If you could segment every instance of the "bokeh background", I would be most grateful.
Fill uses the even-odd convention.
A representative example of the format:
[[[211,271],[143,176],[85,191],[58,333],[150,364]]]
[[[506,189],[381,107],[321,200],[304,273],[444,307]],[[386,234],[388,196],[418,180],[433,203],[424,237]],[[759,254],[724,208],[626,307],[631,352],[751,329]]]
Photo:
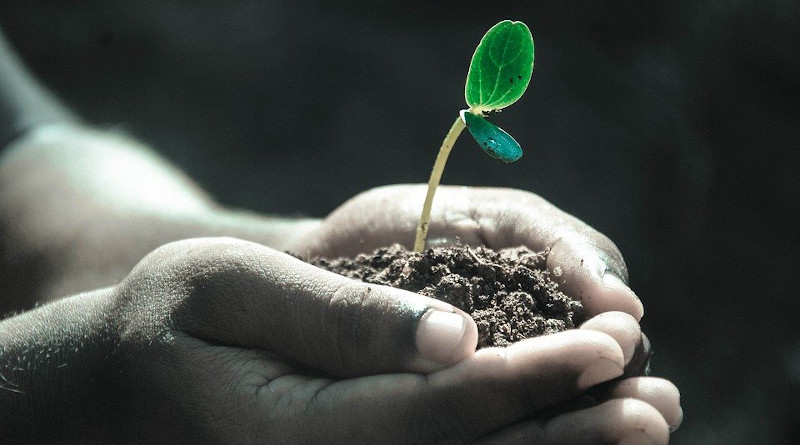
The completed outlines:
[[[516,187],[536,192],[610,236],[626,255],[633,287],[646,303],[643,324],[655,347],[654,371],[680,386],[685,414],[684,426],[672,437],[675,444],[800,444],[800,159],[800,4],[790,0],[558,1],[481,2],[469,0],[430,2],[263,0],[208,1],[204,0],[0,2],[0,25],[41,80],[90,122],[125,131],[149,143],[227,205],[277,214],[323,216],[358,191],[383,184],[426,181],[439,144],[463,103],[463,83],[473,49],[484,32],[500,19],[524,20],[532,29],[536,44],[536,66],[531,86],[524,98],[494,120],[521,141],[526,155],[512,166],[490,160],[466,137],[456,144],[443,183]]]

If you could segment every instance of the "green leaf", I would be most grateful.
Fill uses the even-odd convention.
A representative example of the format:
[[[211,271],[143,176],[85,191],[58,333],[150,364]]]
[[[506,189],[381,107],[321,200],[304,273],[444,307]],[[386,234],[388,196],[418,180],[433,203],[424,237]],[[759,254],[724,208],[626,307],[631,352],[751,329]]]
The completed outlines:
[[[465,88],[465,99],[471,110],[475,114],[502,109],[516,102],[527,88],[533,71],[534,49],[533,38],[528,27],[524,23],[506,20],[495,25],[484,35],[472,58]]]
[[[467,110],[463,110],[459,113],[470,133],[484,151],[490,156],[508,163],[518,160],[522,155],[522,149],[515,139],[503,130],[479,115],[475,115]]]

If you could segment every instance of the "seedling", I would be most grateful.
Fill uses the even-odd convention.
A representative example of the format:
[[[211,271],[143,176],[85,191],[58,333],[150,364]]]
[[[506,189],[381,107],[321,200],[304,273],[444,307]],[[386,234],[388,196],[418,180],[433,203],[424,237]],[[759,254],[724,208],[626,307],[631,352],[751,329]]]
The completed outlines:
[[[469,109],[462,110],[447,134],[438,153],[428,184],[427,193],[416,232],[414,250],[421,253],[424,249],[430,222],[430,215],[433,199],[441,178],[450,151],[463,130],[466,127],[482,149],[490,156],[508,163],[518,160],[522,155],[522,149],[515,139],[503,130],[485,119],[517,101],[527,88],[533,71],[534,51],[533,39],[528,27],[522,22],[505,20],[495,25],[483,36],[472,58],[465,86],[465,98]]]

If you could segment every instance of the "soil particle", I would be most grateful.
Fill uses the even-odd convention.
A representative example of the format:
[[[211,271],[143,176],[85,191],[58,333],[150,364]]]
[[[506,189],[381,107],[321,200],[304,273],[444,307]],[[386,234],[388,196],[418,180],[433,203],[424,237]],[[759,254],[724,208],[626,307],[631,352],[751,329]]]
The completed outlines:
[[[574,328],[584,320],[583,305],[560,291],[545,267],[546,252],[535,252],[523,247],[512,248],[495,251],[484,247],[472,248],[462,245],[430,249],[422,253],[411,252],[398,244],[352,258],[340,258],[333,260],[313,258],[308,263],[339,274],[370,283],[396,287],[445,301],[469,313],[477,323],[479,334],[478,348],[493,346],[504,346],[526,338],[554,333]]]

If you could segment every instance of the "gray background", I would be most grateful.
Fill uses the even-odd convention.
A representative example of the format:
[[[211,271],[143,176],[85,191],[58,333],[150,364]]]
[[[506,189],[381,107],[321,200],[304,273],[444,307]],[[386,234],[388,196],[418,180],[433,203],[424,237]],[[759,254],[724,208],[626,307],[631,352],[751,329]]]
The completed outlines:
[[[764,0],[631,1],[425,2],[376,2],[115,0],[109,1],[0,2],[0,24],[35,72],[70,105],[91,122],[127,131],[147,142],[191,175],[224,204],[271,213],[323,216],[356,192],[382,184],[426,181],[439,143],[463,104],[463,82],[473,48],[487,28],[505,17],[525,21],[535,34],[536,65],[530,89],[523,99],[494,120],[522,143],[526,155],[512,166],[489,159],[466,136],[455,146],[443,183],[516,187],[536,192],[612,237],[626,256],[633,285],[648,311],[642,324],[655,345],[654,372],[673,380],[682,391],[686,423],[672,439],[675,444],[800,443],[800,331],[798,327],[800,192],[800,7],[796,1]]]

